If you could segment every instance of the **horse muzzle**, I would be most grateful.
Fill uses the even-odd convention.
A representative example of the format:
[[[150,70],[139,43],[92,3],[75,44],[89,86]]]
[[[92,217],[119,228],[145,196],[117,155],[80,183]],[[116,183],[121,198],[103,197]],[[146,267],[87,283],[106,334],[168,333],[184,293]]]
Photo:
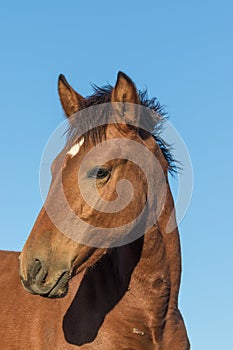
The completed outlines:
[[[68,282],[70,278],[70,272],[65,269],[60,269],[55,273],[49,273],[48,269],[43,261],[39,260],[40,259],[35,259],[33,263],[30,267],[27,272],[26,277],[21,273],[21,267],[20,270],[20,276],[24,289],[32,294],[40,295],[44,297],[55,298],[59,298],[63,297],[67,294],[68,288]],[[53,275],[53,279],[48,278],[51,275]]]

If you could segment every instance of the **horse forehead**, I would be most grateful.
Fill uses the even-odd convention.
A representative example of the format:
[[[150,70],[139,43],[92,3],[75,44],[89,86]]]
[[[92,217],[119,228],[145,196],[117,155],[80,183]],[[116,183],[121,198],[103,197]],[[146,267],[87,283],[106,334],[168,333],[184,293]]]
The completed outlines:
[[[67,153],[67,154],[71,156],[71,158],[78,154],[80,150],[80,149],[84,142],[84,138],[81,138],[80,141],[74,144]]]

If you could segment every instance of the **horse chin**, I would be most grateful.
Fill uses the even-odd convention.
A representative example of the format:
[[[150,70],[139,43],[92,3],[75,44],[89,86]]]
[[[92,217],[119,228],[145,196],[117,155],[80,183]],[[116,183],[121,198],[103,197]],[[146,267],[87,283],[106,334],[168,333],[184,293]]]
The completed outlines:
[[[64,287],[55,291],[53,290],[47,295],[43,295],[41,296],[49,298],[53,299],[57,298],[61,298],[65,297],[68,292],[68,282],[67,285]]]

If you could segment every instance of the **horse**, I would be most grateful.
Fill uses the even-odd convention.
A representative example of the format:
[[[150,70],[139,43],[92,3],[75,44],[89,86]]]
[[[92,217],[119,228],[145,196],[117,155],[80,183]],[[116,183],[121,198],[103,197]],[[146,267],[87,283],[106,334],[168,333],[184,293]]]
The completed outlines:
[[[190,345],[183,319],[178,307],[178,297],[181,274],[181,255],[179,234],[175,219],[174,204],[168,180],[168,172],[174,168],[174,160],[167,145],[156,130],[165,118],[162,108],[156,99],[149,100],[146,91],[140,91],[126,74],[119,72],[115,86],[107,85],[101,88],[94,86],[94,94],[85,98],[74,90],[63,75],[59,75],[58,84],[59,97],[69,125],[66,144],[51,165],[52,179],[47,197],[21,253],[1,251],[0,279],[1,323],[0,333],[2,350],[73,350],[77,349],[166,350],[188,350]],[[119,209],[108,212],[104,208],[118,199],[123,193],[128,200],[128,182],[134,191],[127,203]],[[87,198],[94,190],[100,201],[100,207],[91,204],[81,191],[77,177],[81,167],[83,169],[80,178],[88,189]],[[145,154],[142,158],[144,169],[125,154],[133,154],[136,159],[140,152],[136,147],[143,147]],[[85,111],[97,108],[94,118],[99,118],[100,124],[85,120]],[[144,108],[149,115],[148,123],[139,124],[142,117],[140,108]],[[106,106],[110,106],[112,122],[103,122]],[[146,171],[152,184],[154,200],[149,203],[149,186]],[[128,181],[122,193],[117,192],[117,184],[124,179]],[[72,215],[68,216],[64,198],[71,209]],[[129,222],[134,224],[129,229],[121,231]],[[99,147],[99,151],[88,158],[89,153]],[[171,232],[168,232],[169,221],[173,223]],[[156,160],[152,167],[150,156]]]

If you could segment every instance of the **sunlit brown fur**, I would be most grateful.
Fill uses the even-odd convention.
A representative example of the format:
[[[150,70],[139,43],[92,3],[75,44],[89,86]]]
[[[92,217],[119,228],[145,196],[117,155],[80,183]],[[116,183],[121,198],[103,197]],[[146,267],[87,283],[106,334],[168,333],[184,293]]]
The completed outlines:
[[[136,190],[131,203],[120,213],[102,213],[92,208],[82,199],[77,182],[77,172],[83,158],[94,145],[90,138],[88,147],[82,147],[77,156],[69,157],[63,161],[68,145],[55,160],[52,167],[53,177],[46,204],[42,209],[21,254],[12,252],[0,252],[0,274],[1,282],[0,296],[1,306],[1,348],[5,350],[51,350],[93,349],[106,350],[114,349],[141,350],[189,350],[189,343],[182,317],[178,308],[178,298],[181,269],[181,257],[178,228],[174,228],[171,233],[167,233],[166,228],[171,216],[175,224],[175,219],[173,211],[174,205],[167,177],[168,165],[161,150],[152,135],[143,138],[138,131],[131,128],[120,119],[118,126],[110,124],[106,127],[105,134],[106,139],[125,138],[138,142],[155,154],[162,167],[167,190],[164,207],[156,223],[137,240],[124,246],[113,248],[95,248],[80,244],[65,236],[54,224],[45,209],[46,205],[53,205],[63,221],[63,205],[58,196],[59,177],[57,172],[61,171],[64,191],[70,206],[76,214],[88,223],[107,228],[122,225],[135,218],[145,206],[147,191],[147,183],[142,171],[132,162],[116,158],[111,166],[114,170],[111,181],[104,183],[98,182],[97,186],[100,196],[107,201],[115,200],[116,196],[116,184],[122,178],[128,179]],[[141,103],[134,84],[125,74],[119,72],[117,82],[111,93],[111,102],[120,102]],[[83,108],[86,100],[74,91],[62,75],[59,80],[59,91],[61,102],[67,117]],[[162,195],[160,188],[160,173],[153,174],[158,200]],[[18,258],[20,258],[20,269],[18,275]],[[62,284],[57,283],[62,275]]]

